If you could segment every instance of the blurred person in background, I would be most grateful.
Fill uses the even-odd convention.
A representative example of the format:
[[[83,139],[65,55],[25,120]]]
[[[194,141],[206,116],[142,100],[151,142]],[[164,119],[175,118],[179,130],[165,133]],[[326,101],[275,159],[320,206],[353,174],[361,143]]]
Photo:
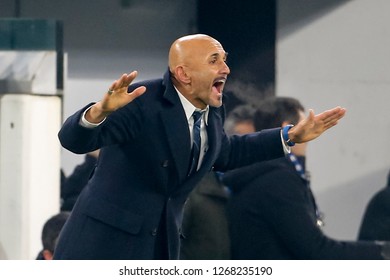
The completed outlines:
[[[89,180],[92,176],[97,163],[98,158],[100,150],[98,150],[85,154],[84,161],[80,164],[76,166],[72,173],[68,176],[64,176],[61,182],[61,211],[71,211],[76,203],[77,199],[81,192],[87,184]]]
[[[365,210],[358,234],[358,240],[383,240],[390,241],[390,171],[387,177],[387,181],[386,186],[377,192],[370,200]]]
[[[52,260],[58,239],[60,233],[65,223],[69,216],[69,212],[61,212],[49,218],[45,223],[42,229],[41,238],[43,249],[39,253],[36,260]]]
[[[322,232],[323,217],[316,203],[310,184],[310,178],[305,165],[307,143],[290,143],[292,152],[278,159],[261,162],[234,170],[226,172],[222,181],[231,188],[232,194],[228,206],[228,216],[233,259],[302,259],[306,260],[321,259],[390,259],[390,243],[345,241],[339,241],[328,237]],[[254,123],[256,131],[262,131],[277,126],[285,127],[289,125],[296,125],[305,118],[304,107],[297,99],[286,97],[273,97],[265,100],[259,107],[255,115]]]

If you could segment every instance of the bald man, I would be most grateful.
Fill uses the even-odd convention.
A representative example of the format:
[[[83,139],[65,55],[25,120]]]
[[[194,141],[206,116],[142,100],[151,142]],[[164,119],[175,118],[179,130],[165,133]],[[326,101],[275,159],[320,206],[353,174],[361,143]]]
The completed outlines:
[[[169,68],[162,79],[150,80],[132,84],[137,75],[136,71],[123,75],[111,84],[99,102],[89,104],[68,118],[59,133],[61,144],[70,151],[81,154],[100,149],[100,155],[95,172],[81,194],[60,236],[54,259],[178,259],[181,233],[182,209],[188,195],[194,187],[209,170],[225,171],[256,162],[284,156],[290,142],[305,142],[315,138],[338,122],[345,115],[345,109],[338,107],[316,115],[311,111],[306,119],[294,127],[278,128],[248,135],[227,137],[223,130],[224,112],[222,105],[223,89],[230,71],[226,63],[227,54],[218,41],[206,35],[198,34],[180,38],[173,43],[169,52]],[[202,116],[200,120],[200,156],[194,172],[190,172],[194,121],[192,115],[194,111],[200,111]]]

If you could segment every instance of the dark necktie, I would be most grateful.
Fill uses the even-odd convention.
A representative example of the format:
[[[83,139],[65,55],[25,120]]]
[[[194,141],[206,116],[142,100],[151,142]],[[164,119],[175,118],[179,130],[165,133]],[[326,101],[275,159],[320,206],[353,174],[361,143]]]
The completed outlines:
[[[191,156],[192,159],[188,176],[189,175],[193,174],[197,169],[198,164],[199,160],[201,144],[200,128],[202,116],[202,112],[198,111],[194,111],[193,115],[192,115],[194,120],[193,129],[193,140]]]

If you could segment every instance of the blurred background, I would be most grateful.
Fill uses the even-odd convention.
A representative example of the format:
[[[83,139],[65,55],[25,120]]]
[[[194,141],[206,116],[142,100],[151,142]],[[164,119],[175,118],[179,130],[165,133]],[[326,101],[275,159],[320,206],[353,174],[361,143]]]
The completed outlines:
[[[194,33],[205,33],[219,40],[229,54],[228,61],[231,71],[225,93],[225,103],[228,111],[240,104],[258,102],[267,95],[291,96],[299,99],[306,108],[319,112],[339,105],[347,108],[347,114],[340,124],[309,144],[307,165],[311,173],[313,190],[320,208],[325,214],[325,231],[331,238],[355,240],[365,206],[372,194],[384,186],[390,165],[390,150],[388,146],[390,123],[388,107],[390,103],[390,67],[389,63],[390,35],[389,0],[347,0],[268,0],[260,1],[252,0],[232,1],[212,0],[85,0],[81,1],[37,0],[0,0],[0,19],[18,18],[58,20],[61,24],[61,50],[64,54],[64,79],[56,94],[61,100],[61,123],[71,114],[90,102],[99,100],[109,85],[123,73],[138,70],[139,74],[137,80],[162,77],[167,67],[167,58],[170,45],[177,37]],[[67,176],[83,159],[83,155],[75,155],[59,147],[59,166]],[[35,227],[28,228],[35,234],[28,247],[29,252],[38,252],[40,244],[39,235],[43,220],[38,220]],[[4,158],[0,169],[9,164],[9,158]],[[26,253],[21,258],[34,258],[34,253]],[[2,134],[0,139],[5,139],[7,135]],[[55,205],[47,211],[55,209]]]

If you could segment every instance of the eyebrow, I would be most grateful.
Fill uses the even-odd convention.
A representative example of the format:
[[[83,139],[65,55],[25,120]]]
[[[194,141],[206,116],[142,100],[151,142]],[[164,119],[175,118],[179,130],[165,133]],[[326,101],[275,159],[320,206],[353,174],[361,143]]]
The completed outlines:
[[[210,56],[214,58],[221,56],[220,55],[220,53],[215,53]],[[228,53],[229,52],[225,52],[224,55],[223,59],[224,58],[225,61],[227,59]]]

